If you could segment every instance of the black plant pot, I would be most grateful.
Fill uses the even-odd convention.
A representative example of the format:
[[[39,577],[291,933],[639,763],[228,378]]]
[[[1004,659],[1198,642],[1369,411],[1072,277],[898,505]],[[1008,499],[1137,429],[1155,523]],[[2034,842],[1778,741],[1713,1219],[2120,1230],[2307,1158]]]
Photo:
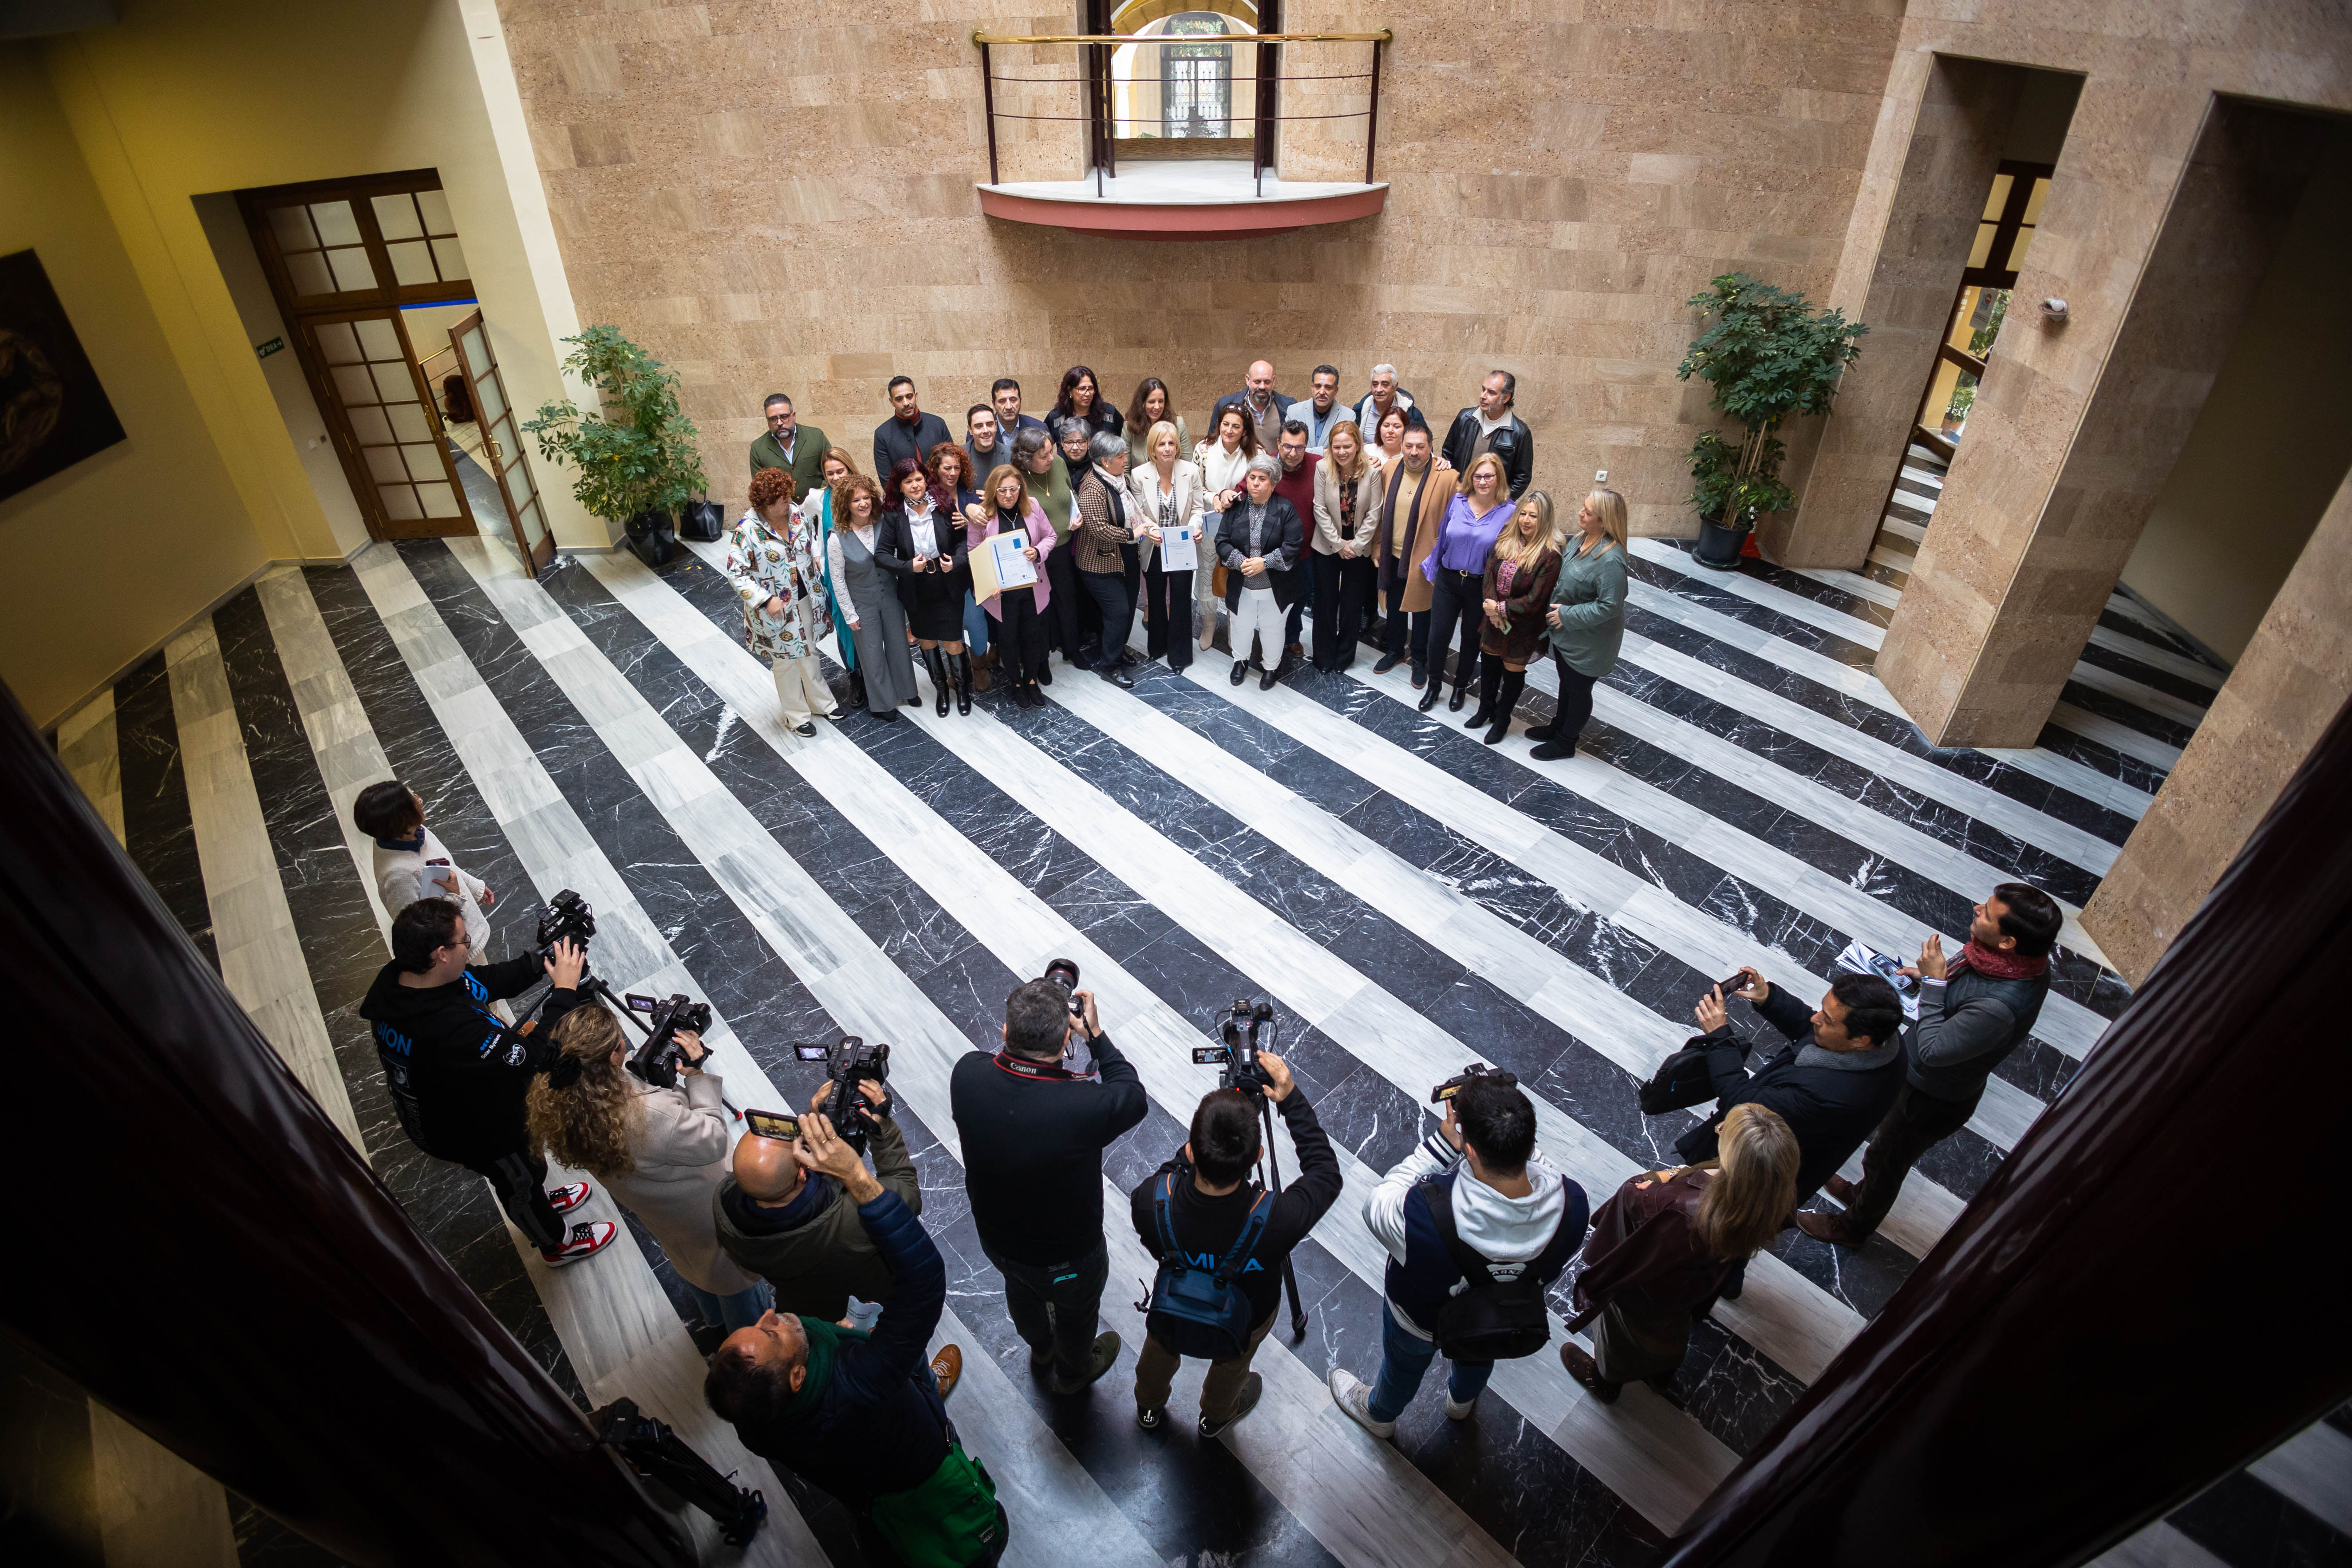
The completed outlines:
[[[1753,514],[1743,514],[1730,522],[1723,521],[1723,513],[1702,514],[1700,531],[1693,555],[1698,563],[1717,570],[1734,570],[1738,566],[1744,539],[1753,527]]]
[[[667,512],[654,511],[637,514],[627,521],[625,527],[627,542],[631,550],[648,566],[659,567],[672,559],[678,550],[673,520]]]

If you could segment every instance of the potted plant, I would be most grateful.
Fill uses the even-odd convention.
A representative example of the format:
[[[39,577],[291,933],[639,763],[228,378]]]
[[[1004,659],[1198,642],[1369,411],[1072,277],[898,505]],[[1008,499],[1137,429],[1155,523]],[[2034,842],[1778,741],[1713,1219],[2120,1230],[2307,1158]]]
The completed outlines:
[[[1678,380],[1696,375],[1710,384],[1714,408],[1739,423],[1744,437],[1736,445],[1717,430],[1702,433],[1689,454],[1696,488],[1689,500],[1700,514],[1701,532],[1695,557],[1704,564],[1727,570],[1736,564],[1744,537],[1762,514],[1789,509],[1796,498],[1779,475],[1786,447],[1773,434],[1789,416],[1828,413],[1842,373],[1860,355],[1858,339],[1869,330],[1834,309],[1815,314],[1803,295],[1776,288],[1742,272],[1717,277],[1688,303],[1712,322],[1690,345],[1675,374]]]
[[[677,375],[631,342],[615,326],[596,325],[563,341],[575,346],[561,367],[596,388],[602,411],[583,412],[570,399],[544,405],[522,429],[536,436],[541,457],[554,465],[576,468],[573,495],[591,514],[625,527],[631,547],[649,564],[661,564],[676,547],[671,512],[708,487],[696,443],[698,429],[679,410]]]

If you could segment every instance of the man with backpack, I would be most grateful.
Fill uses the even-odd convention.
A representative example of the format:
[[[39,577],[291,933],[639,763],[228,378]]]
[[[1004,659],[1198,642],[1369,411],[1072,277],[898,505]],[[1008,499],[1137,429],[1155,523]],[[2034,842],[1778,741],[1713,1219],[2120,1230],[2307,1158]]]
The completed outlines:
[[[1507,1073],[1473,1075],[1450,1100],[1442,1127],[1383,1178],[1366,1205],[1366,1224],[1391,1254],[1385,1271],[1381,1367],[1373,1385],[1336,1366],[1328,1379],[1335,1401],[1376,1437],[1393,1438],[1399,1418],[1439,1352],[1453,1363],[1444,1413],[1454,1421],[1469,1417],[1497,1359],[1515,1359],[1540,1352],[1551,1337],[1544,1293],[1580,1248],[1589,1223],[1586,1194],[1535,1153],[1535,1108]]]
[[[1254,1055],[1268,1080],[1262,1089],[1221,1089],[1205,1095],[1195,1110],[1183,1150],[1130,1194],[1131,1218],[1144,1247],[1160,1259],[1137,1367],[1138,1425],[1150,1433],[1164,1428],[1166,1404],[1181,1358],[1190,1355],[1212,1362],[1202,1387],[1198,1431],[1213,1438],[1256,1405],[1264,1384],[1249,1364],[1277,1315],[1285,1259],[1336,1201],[1343,1186],[1340,1164],[1303,1092],[1280,1058],[1262,1050]],[[1296,1147],[1299,1167],[1296,1180],[1276,1195],[1247,1177],[1262,1153],[1261,1095],[1279,1108]]]

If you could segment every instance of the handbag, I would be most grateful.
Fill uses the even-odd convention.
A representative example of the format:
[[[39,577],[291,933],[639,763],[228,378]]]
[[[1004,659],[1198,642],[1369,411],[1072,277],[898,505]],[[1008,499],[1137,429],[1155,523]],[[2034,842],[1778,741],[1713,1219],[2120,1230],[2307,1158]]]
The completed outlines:
[[[1155,1223],[1160,1245],[1160,1261],[1148,1306],[1150,1334],[1175,1352],[1217,1362],[1240,1357],[1249,1349],[1254,1310],[1239,1280],[1270,1217],[1272,1194],[1260,1193],[1234,1244],[1223,1259],[1184,1253],[1173,1235],[1169,1211],[1177,1173],[1163,1172],[1154,1201]]]
[[[630,518],[625,525],[627,542],[632,551],[646,566],[658,568],[673,558],[677,549],[672,521],[667,512],[642,512]]]
[[[1657,1116],[1671,1110],[1685,1109],[1718,1096],[1709,1061],[1711,1048],[1708,1037],[1695,1037],[1683,1047],[1668,1056],[1653,1076],[1637,1089],[1637,1100],[1643,1115]]]
[[[962,1568],[1002,1542],[1007,1531],[995,1484],[982,1463],[968,1455],[950,1425],[948,1452],[931,1476],[912,1489],[875,1497],[870,1516],[876,1528],[907,1568]],[[918,1376],[929,1376],[928,1367],[918,1369]]]
[[[1226,596],[1228,589],[1228,568],[1222,562],[1213,566],[1212,576],[1212,588],[1213,596],[1222,602]]]
[[[677,532],[679,538],[702,542],[716,542],[722,537],[725,525],[724,514],[719,504],[708,499],[688,501],[679,515]]]

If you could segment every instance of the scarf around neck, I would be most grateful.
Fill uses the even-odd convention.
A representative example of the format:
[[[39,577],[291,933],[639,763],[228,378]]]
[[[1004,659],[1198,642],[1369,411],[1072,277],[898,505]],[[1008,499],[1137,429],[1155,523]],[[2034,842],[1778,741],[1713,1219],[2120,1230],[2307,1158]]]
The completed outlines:
[[[1948,966],[1948,976],[1967,972],[1980,973],[1990,979],[2011,980],[2032,978],[2043,973],[2049,965],[2047,956],[2032,957],[1984,948],[1971,938]]]
[[[866,1331],[844,1328],[828,1321],[803,1316],[800,1321],[807,1342],[807,1367],[801,1389],[787,1394],[780,1420],[789,1426],[801,1424],[814,1417],[835,1373],[838,1355],[845,1342],[865,1342],[868,1337]]]

